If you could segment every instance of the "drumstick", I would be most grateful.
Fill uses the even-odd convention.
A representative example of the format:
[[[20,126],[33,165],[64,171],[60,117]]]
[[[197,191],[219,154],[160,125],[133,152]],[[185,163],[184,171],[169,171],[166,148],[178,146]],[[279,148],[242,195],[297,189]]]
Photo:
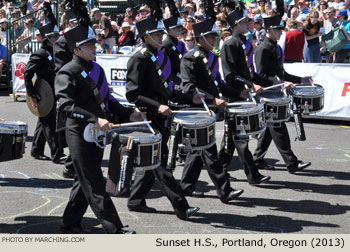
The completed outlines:
[[[247,84],[244,84],[245,87],[248,91],[250,97],[256,106],[256,104],[257,104],[255,99],[250,91],[250,90]]]
[[[231,103],[228,103],[227,106],[228,107],[242,106],[249,105],[256,105],[252,102],[235,102]]]
[[[127,147],[126,145],[127,150],[128,150],[132,149],[133,141],[133,137],[129,136],[131,137],[128,137],[128,138]]]
[[[154,136],[156,134],[154,130],[151,126],[147,121],[145,117],[142,115],[143,121],[148,123],[146,124],[149,129]],[[135,106],[135,111],[138,112],[140,112],[140,110],[136,107]]]
[[[264,91],[267,90],[272,89],[283,86],[284,84],[285,83],[282,83],[278,84],[271,86],[262,88],[264,89]]]
[[[172,110],[172,113],[175,114],[179,114],[194,113],[208,113],[207,111],[195,110],[189,111],[191,110]]]
[[[130,123],[116,124],[112,124],[111,127],[114,128],[123,127],[134,126],[143,125],[147,123],[151,123],[151,121],[147,121],[145,122],[134,122]],[[99,129],[97,128],[99,127],[95,127],[91,129],[96,130]]]
[[[202,97],[200,98],[205,108],[209,115],[210,117],[211,115],[210,111],[206,103]],[[201,94],[198,88],[196,87],[195,89],[198,94]]]
[[[151,123],[151,121],[145,121],[143,122],[133,122],[129,123],[117,124],[112,124],[111,127],[114,128],[123,127],[134,126],[143,125],[149,123]]]

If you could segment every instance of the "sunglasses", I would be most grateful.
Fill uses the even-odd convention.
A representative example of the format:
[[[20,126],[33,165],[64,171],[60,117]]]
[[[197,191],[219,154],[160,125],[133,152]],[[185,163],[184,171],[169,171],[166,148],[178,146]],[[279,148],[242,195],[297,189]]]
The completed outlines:
[[[185,42],[195,41],[193,40],[195,39],[191,39],[189,40],[185,40]]]

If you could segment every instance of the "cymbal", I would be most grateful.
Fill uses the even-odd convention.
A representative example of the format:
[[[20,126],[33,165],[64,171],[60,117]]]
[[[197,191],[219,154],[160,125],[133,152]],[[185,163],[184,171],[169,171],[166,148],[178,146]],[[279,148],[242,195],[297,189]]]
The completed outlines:
[[[40,100],[38,103],[36,108],[32,106],[31,102],[29,101],[32,99],[27,93],[26,98],[26,102],[29,109],[35,116],[40,117],[44,117],[48,115],[52,109],[54,104],[54,96],[53,91],[49,83],[43,79],[36,79],[38,80],[34,81],[34,86],[36,91],[39,95],[40,96]]]

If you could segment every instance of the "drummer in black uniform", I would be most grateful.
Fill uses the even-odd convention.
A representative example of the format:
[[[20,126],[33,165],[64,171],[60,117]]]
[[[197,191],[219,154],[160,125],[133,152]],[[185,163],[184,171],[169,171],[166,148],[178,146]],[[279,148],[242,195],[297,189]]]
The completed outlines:
[[[259,76],[253,71],[248,59],[249,57],[248,53],[253,53],[253,47],[244,35],[248,30],[248,18],[244,14],[243,7],[238,7],[228,15],[226,19],[233,30],[232,37],[225,42],[221,50],[222,64],[223,73],[227,84],[240,90],[245,90],[244,83],[237,81],[236,77],[242,77],[247,80],[254,83],[258,83],[264,86],[273,84],[273,82]],[[228,127],[227,137],[224,137],[221,146],[219,158],[223,163],[226,171],[230,163],[235,147],[237,148],[238,155],[243,166],[249,184],[256,185],[268,181],[271,177],[261,175],[255,165],[252,154],[248,147],[248,139],[237,138],[233,134],[232,129]],[[262,89],[261,85],[254,84],[254,88],[258,94]],[[238,101],[243,99],[231,99],[235,97],[227,97],[230,102]],[[246,51],[247,47],[251,50],[247,53]],[[226,123],[230,126],[230,121]]]
[[[285,80],[285,88],[293,88],[296,86],[292,83],[305,83],[310,77],[304,77],[302,78],[288,73],[284,70],[281,50],[278,50],[277,43],[282,33],[284,27],[281,19],[283,12],[278,15],[264,18],[264,22],[266,31],[266,37],[262,43],[256,49],[255,56],[256,70],[259,75],[272,81],[276,81],[276,78],[280,80]],[[258,141],[257,148],[254,153],[254,158],[255,162],[258,167],[263,167],[265,162],[264,157],[272,140],[274,141],[288,169],[289,173],[294,173],[303,169],[311,165],[311,163],[298,160],[291,149],[290,138],[286,125],[283,121],[280,126],[276,127],[275,125],[268,127],[261,135]],[[280,3],[284,1],[277,1],[277,10]]]
[[[195,48],[187,53],[182,59],[181,64],[181,78],[183,82],[185,92],[191,94],[196,94],[196,87],[201,92],[205,94],[205,100],[209,105],[214,105],[218,108],[224,108],[228,103],[218,97],[220,92],[227,96],[239,98],[240,96],[247,98],[249,93],[246,91],[241,92],[234,88],[230,87],[223,81],[219,72],[219,66],[218,57],[211,51],[215,43],[217,34],[216,29],[212,22],[206,20],[199,23],[193,24],[193,29],[197,44]],[[223,203],[226,203],[235,199],[244,192],[241,190],[235,190],[231,188],[229,180],[222,166],[221,162],[217,156],[217,146],[215,144],[207,149],[196,151],[187,155],[184,166],[183,174],[180,183],[181,188],[187,196],[202,197],[204,192],[196,191],[195,187],[204,163],[205,167],[206,166],[208,173],[216,188],[217,193]]]
[[[53,50],[54,59],[55,67],[55,74],[66,64],[72,60],[73,53],[71,51],[64,36],[60,36],[54,45]],[[74,178],[75,174],[74,168],[71,156],[72,155],[68,154],[64,164],[65,166],[63,170],[62,174],[64,178]],[[68,28],[64,31],[66,32],[75,27],[79,24],[73,9],[65,10],[66,15],[66,19],[68,22]],[[60,145],[67,148],[63,129],[57,129],[60,137]]]
[[[168,156],[167,142],[170,134],[170,120],[171,111],[168,105],[168,101],[189,104],[195,103],[200,104],[200,96],[194,96],[186,95],[174,89],[174,84],[171,78],[171,67],[169,58],[160,50],[164,31],[163,26],[160,26],[161,22],[157,22],[153,15],[136,23],[136,27],[145,45],[146,46],[134,54],[128,61],[127,68],[126,96],[129,102],[133,103],[141,109],[146,108],[148,117],[152,122],[151,126],[162,134],[161,155],[161,166],[151,171],[145,171],[142,176],[136,176],[131,188],[131,192],[128,202],[128,208],[130,211],[145,212],[156,212],[156,209],[147,206],[145,199],[151,188],[156,177],[163,191],[170,201],[178,218],[186,220],[200,209],[197,207],[190,207],[186,199],[181,193],[180,189],[171,173],[165,169]]]
[[[179,17],[174,16],[163,20],[163,23],[165,27],[167,32],[167,36],[162,44],[162,49],[169,57],[171,64],[173,78],[175,85],[180,87],[181,82],[180,67],[181,58],[184,56],[187,51],[185,44],[180,40],[177,37],[181,35],[184,30],[183,25]]]
[[[38,79],[43,79],[49,84],[52,89],[53,94],[54,92],[54,76],[55,78],[54,69],[53,46],[59,35],[57,24],[57,21],[53,18],[50,23],[39,28],[40,33],[43,39],[41,47],[38,51],[32,53],[25,69],[24,73],[24,77],[27,93],[31,98],[34,108],[38,102],[47,97],[40,97],[36,89],[33,85],[32,79],[36,73]],[[47,142],[50,148],[52,161],[59,164],[64,162],[66,158],[63,152],[63,149],[59,147],[58,140],[58,136],[56,132],[56,108],[54,104],[49,114],[43,117],[39,117],[35,131],[32,146],[31,155],[35,158],[41,160],[50,160],[50,158],[44,155],[45,143]]]
[[[132,121],[142,120],[141,113],[134,113],[117,102],[109,92],[109,88],[103,68],[93,61],[96,56],[96,39],[91,27],[80,25],[64,34],[70,49],[74,53],[72,61],[63,66],[57,74],[55,82],[56,94],[58,101],[57,107],[59,115],[58,127],[66,127],[66,139],[73,162],[76,174],[69,200],[64,212],[61,229],[65,233],[86,233],[81,224],[83,216],[89,205],[96,216],[101,222],[106,233],[130,234],[136,232],[123,229],[123,226],[113,203],[110,197],[105,190],[105,181],[101,169],[101,164],[103,156],[103,150],[94,143],[86,142],[83,137],[84,130],[88,123],[94,123],[98,129],[105,132],[111,129],[111,123],[106,119],[109,113],[115,113],[124,119]]]

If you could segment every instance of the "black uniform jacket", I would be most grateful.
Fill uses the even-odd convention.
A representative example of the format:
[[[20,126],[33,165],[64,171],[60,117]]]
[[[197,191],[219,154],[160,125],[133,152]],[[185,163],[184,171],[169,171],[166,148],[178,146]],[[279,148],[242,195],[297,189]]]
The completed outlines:
[[[69,118],[67,121],[67,127],[78,125],[84,125],[88,122],[96,122],[98,117],[105,118],[105,116],[96,99],[90,86],[82,76],[83,75],[89,73],[93,66],[92,62],[88,62],[81,58],[73,54],[73,60],[63,66],[57,74],[55,82],[56,94],[58,101],[57,109],[58,109],[60,115],[64,115],[63,117]],[[116,114],[122,118],[127,120],[130,116],[132,112],[131,110],[124,107],[116,101],[108,100],[109,111]],[[60,120],[58,120],[58,129],[64,126]]]
[[[243,91],[244,87],[244,84],[235,80],[236,76],[242,77],[259,85],[264,86],[271,86],[274,82],[266,78],[261,77],[256,73],[250,70],[246,62],[246,55],[245,50],[246,38],[244,35],[234,32],[231,38],[224,42],[221,50],[222,66],[225,82],[230,86],[236,87]]]
[[[301,83],[301,77],[289,74],[284,70],[282,59],[282,56],[278,54],[277,49],[277,41],[274,41],[266,36],[264,40],[256,49],[255,54],[255,60],[257,73],[261,76],[267,78],[274,82],[276,74],[281,80],[289,81],[295,83]]]
[[[55,73],[56,73],[66,64],[70,61],[72,60],[73,54],[69,48],[68,44],[64,36],[60,36],[60,37],[55,43],[53,49],[54,60],[55,68]]]
[[[172,49],[177,47],[178,43],[178,39],[168,35],[162,44],[162,50],[169,56],[171,63],[172,74],[174,78],[174,80],[176,84],[180,84],[181,83],[181,79],[178,75],[180,72],[180,65],[181,59],[183,55],[182,54],[187,50],[184,48],[182,48],[182,51]],[[183,43],[181,45],[185,46]],[[181,58],[179,57],[181,54]]]
[[[196,86],[200,91],[205,93],[206,99],[208,103],[212,104],[215,98],[219,98],[219,91],[223,95],[227,97],[232,97],[239,98],[240,93],[238,89],[228,86],[222,79],[217,66],[216,72],[217,72],[215,80],[217,81],[218,87],[214,82],[213,78],[209,74],[206,65],[203,60],[203,57],[199,56],[196,52],[199,51],[200,55],[204,55],[207,59],[209,52],[201,47],[197,46],[194,49],[187,52],[183,58],[182,58],[180,67],[181,71],[181,77],[184,87],[184,91],[191,94],[195,93]],[[213,60],[218,60],[216,55],[214,55],[215,59]]]
[[[55,78],[54,69],[54,61],[52,51],[52,47],[44,45],[39,50],[31,54],[28,62],[25,68],[24,73],[24,80],[28,95],[31,96],[35,93],[35,89],[33,85],[32,79],[36,73],[38,79],[42,79],[46,80],[51,86],[54,93],[54,82]]]
[[[160,105],[168,105],[168,100],[181,104],[192,104],[192,96],[182,93],[181,91],[175,90],[170,94],[164,86],[151,59],[147,57],[138,50],[129,60],[127,66],[126,96],[129,102],[135,103],[136,107],[147,107],[149,112],[157,112]],[[155,55],[157,55],[157,50],[150,45],[146,44],[147,49],[151,51]]]

